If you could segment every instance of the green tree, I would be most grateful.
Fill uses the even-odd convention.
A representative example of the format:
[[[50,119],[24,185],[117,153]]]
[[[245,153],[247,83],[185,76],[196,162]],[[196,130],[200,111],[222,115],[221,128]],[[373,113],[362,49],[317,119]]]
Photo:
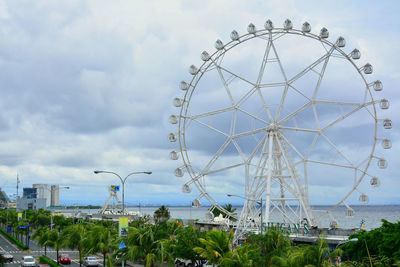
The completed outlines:
[[[248,242],[254,245],[259,248],[259,253],[255,255],[256,258],[254,259],[258,264],[263,265],[270,265],[271,259],[275,256],[281,257],[285,255],[291,246],[291,241],[286,233],[272,229],[270,229],[263,234],[251,234],[248,238]]]
[[[193,266],[200,266],[204,258],[200,256],[201,255],[194,250],[195,247],[201,247],[202,243],[198,240],[205,237],[205,232],[201,232],[193,227],[189,226],[190,227],[179,227],[175,232],[175,233],[170,240],[170,254],[173,255],[173,258],[178,258],[186,260],[190,260]]]
[[[220,266],[227,267],[249,267],[256,266],[256,264],[254,260],[253,261],[254,256],[258,251],[257,247],[253,246],[249,244],[244,244],[246,245],[239,246],[230,254],[228,254],[222,258],[220,262]]]
[[[381,261],[386,262],[386,258],[390,260],[390,264],[395,264],[396,262],[400,262],[400,221],[396,223],[392,223],[382,219],[382,226],[378,228],[368,231],[363,230],[349,236],[349,240],[353,240],[353,242],[348,242],[341,246],[345,252],[345,254],[349,256],[354,260],[362,260],[360,261],[370,264],[373,258],[377,261]]]
[[[73,225],[73,218],[66,218],[62,215],[56,215],[54,216],[53,217],[53,222],[56,228],[62,231],[65,227],[72,225]]]
[[[87,231],[85,226],[81,224],[76,224],[78,225],[72,225],[64,229],[65,242],[66,246],[70,248],[71,249],[77,249],[79,253],[79,262],[80,266],[82,266],[82,262],[84,247],[84,240],[86,236]]]
[[[329,247],[327,241],[323,238],[319,238],[315,244],[311,245],[302,245],[291,247],[288,249],[286,254],[279,256],[275,256],[271,259],[271,263],[275,266],[298,267],[308,266],[319,267],[331,266],[331,258],[334,259],[338,256],[342,256],[342,250],[338,249],[330,252]]]
[[[33,239],[37,240],[38,244],[45,249],[45,256],[47,256],[47,246],[52,245],[52,241],[50,240],[49,235],[50,230],[46,227],[39,227],[34,233],[32,237]]]
[[[118,248],[117,237],[116,229],[114,228],[105,227],[100,225],[94,225],[88,233],[87,239],[84,239],[83,245],[87,250],[88,253],[101,253],[103,256],[103,266],[106,266],[106,259]]]
[[[232,253],[232,249],[231,245],[233,238],[233,231],[228,232],[215,230],[213,230],[206,233],[205,238],[200,238],[199,240],[203,247],[195,247],[193,250],[201,256],[205,258],[212,264],[220,264],[220,261],[224,258],[230,258]]]
[[[50,217],[43,214],[38,214],[38,216],[36,218],[36,222],[37,226],[42,227],[50,225],[51,221],[51,218]]]
[[[141,228],[130,227],[128,231],[128,236],[123,238],[122,239],[126,246],[126,247],[119,250],[118,255],[124,260],[133,260],[131,261],[143,260],[146,267],[154,266],[157,263],[162,263],[164,256],[162,246],[162,240],[156,238],[157,232],[156,234],[157,227],[154,225],[148,224]]]
[[[48,234],[49,235],[48,238],[49,239],[48,244],[49,246],[54,248],[56,250],[57,264],[59,264],[59,250],[64,247],[64,237],[56,230],[50,230]]]
[[[153,216],[156,223],[168,221],[170,218],[170,213],[168,209],[163,205],[155,211]]]

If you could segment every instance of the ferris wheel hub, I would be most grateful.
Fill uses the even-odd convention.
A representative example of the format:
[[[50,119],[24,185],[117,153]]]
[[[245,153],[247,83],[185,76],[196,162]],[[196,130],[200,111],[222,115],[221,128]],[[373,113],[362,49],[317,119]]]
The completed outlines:
[[[267,132],[277,132],[279,128],[279,124],[275,123],[277,122],[273,122],[269,124],[266,129],[267,129]]]

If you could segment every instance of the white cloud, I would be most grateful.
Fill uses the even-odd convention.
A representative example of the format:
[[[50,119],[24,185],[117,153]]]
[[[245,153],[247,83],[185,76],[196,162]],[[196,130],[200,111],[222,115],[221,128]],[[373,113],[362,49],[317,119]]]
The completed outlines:
[[[180,80],[190,79],[187,69],[191,64],[200,65],[200,53],[204,50],[212,52],[215,40],[219,38],[224,42],[228,41],[231,30],[235,29],[240,33],[245,33],[248,24],[252,22],[261,29],[266,19],[271,18],[278,28],[289,17],[297,29],[305,19],[310,22],[314,33],[324,26],[329,29],[332,41],[342,34],[346,39],[348,51],[357,46],[363,52],[359,65],[370,61],[376,70],[371,79],[381,79],[384,83],[384,93],[377,95],[387,97],[393,107],[385,115],[393,118],[394,125],[398,125],[395,106],[400,100],[396,90],[399,76],[397,64],[399,41],[397,34],[398,22],[385,13],[375,13],[372,20],[369,6],[340,2],[333,6],[327,3],[302,1],[175,1],[37,1],[22,6],[13,1],[0,1],[0,80],[2,87],[0,102],[0,144],[3,149],[0,153],[0,183],[9,193],[13,193],[16,174],[20,175],[24,186],[41,182],[53,182],[71,186],[71,191],[63,193],[66,201],[101,202],[107,197],[106,186],[112,182],[112,177],[92,174],[94,169],[107,169],[126,175],[132,171],[151,170],[153,174],[147,177],[135,177],[128,185],[136,193],[127,196],[128,201],[186,203],[198,194],[182,195],[181,190],[183,180],[173,176],[173,170],[183,162],[169,162],[168,153],[176,146],[167,142],[168,132],[177,130],[167,124],[168,114],[179,112],[170,105],[173,97],[183,95],[178,88]],[[393,148],[387,155],[389,167],[382,176],[382,190],[395,198],[398,173],[395,168],[397,142],[393,142]],[[242,178],[226,177],[240,174],[236,172],[228,172],[209,186],[219,200],[224,197],[218,194],[218,187],[239,193],[244,190],[232,182],[243,183]],[[195,155],[202,160],[210,144],[205,144],[200,140],[193,145]],[[376,203],[389,203],[389,199],[377,193],[373,193],[377,198]],[[304,48],[296,61],[308,56],[310,49]],[[385,27],[374,26],[373,21],[385,20]],[[395,126],[392,139],[399,135]],[[388,12],[399,11],[397,5]],[[297,55],[289,50],[287,56]],[[78,199],[83,194],[86,198]]]

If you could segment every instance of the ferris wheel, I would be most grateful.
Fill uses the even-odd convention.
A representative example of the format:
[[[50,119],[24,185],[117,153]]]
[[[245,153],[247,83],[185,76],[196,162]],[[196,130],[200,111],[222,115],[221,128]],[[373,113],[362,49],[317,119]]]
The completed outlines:
[[[389,109],[389,101],[379,95],[383,88],[382,82],[374,78],[372,65],[368,63],[358,64],[362,53],[357,49],[345,52],[346,40],[341,36],[333,42],[328,40],[329,32],[325,27],[316,34],[311,33],[311,25],[304,21],[300,30],[294,29],[291,21],[287,18],[281,27],[275,27],[270,20],[265,21],[264,29],[257,30],[255,25],[249,23],[246,34],[241,35],[235,30],[231,32],[229,42],[224,43],[217,39],[214,53],[202,52],[200,56],[203,63],[198,67],[191,65],[188,72],[193,76],[190,81],[181,81],[180,88],[184,93],[183,98],[173,98],[173,105],[181,111],[169,117],[169,123],[178,125],[178,130],[169,134],[169,142],[178,142],[179,148],[170,152],[170,159],[184,161],[175,171],[175,176],[187,178],[182,188],[183,193],[191,193],[194,186],[199,192],[191,204],[198,208],[204,198],[213,209],[218,209],[231,216],[235,216],[218,204],[217,198],[239,189],[244,200],[243,209],[237,219],[236,238],[253,229],[259,229],[261,223],[279,220],[292,223],[307,221],[310,226],[317,226],[320,216],[328,215],[332,224],[337,223],[331,212],[340,205],[346,207],[346,216],[353,216],[354,211],[349,204],[357,199],[364,204],[369,202],[366,185],[376,187],[380,185],[379,170],[387,167],[387,161],[382,157],[383,149],[391,149],[391,142],[384,129],[391,129],[393,123],[386,117],[378,118],[378,113]],[[329,203],[329,207],[318,210],[311,208],[320,203]],[[261,201],[265,203],[265,211],[261,212],[264,207],[256,204]]]

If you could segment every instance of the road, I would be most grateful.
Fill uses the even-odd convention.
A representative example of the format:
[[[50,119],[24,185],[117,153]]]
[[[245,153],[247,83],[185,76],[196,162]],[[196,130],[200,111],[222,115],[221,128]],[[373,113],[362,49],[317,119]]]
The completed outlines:
[[[23,256],[32,256],[37,259],[37,263],[39,264],[39,257],[45,254],[44,248],[38,246],[35,240],[30,239],[30,248],[29,252],[20,249],[15,245],[13,244],[0,233],[0,251],[6,251],[14,256],[13,262],[4,264],[7,267],[19,267],[23,261]],[[79,255],[78,251],[74,250],[63,249],[59,251],[59,255],[64,254],[68,254],[72,260],[71,265],[65,265],[68,266],[75,267],[79,266]],[[53,260],[56,260],[56,251],[47,248],[47,254],[46,252],[47,257]],[[138,265],[130,262],[125,264],[125,266],[141,267],[144,265]],[[99,266],[102,267],[103,265],[102,259],[103,260],[101,256],[97,255],[97,257],[99,260]]]
[[[30,250],[29,252],[22,250],[20,250],[17,246],[13,244],[0,233],[0,251],[6,251],[14,256],[14,260],[10,263],[6,263],[6,267],[16,267],[21,265],[23,257],[29,255],[39,259],[39,255],[40,256],[45,254],[44,249],[39,247],[36,242],[31,240],[30,245]],[[71,257],[72,261],[70,266],[73,267],[79,266],[78,251],[66,250],[59,250],[59,255],[63,254],[67,254]],[[56,260],[56,251],[47,249],[47,257],[52,258],[50,259]],[[101,263],[98,265],[103,266]]]

